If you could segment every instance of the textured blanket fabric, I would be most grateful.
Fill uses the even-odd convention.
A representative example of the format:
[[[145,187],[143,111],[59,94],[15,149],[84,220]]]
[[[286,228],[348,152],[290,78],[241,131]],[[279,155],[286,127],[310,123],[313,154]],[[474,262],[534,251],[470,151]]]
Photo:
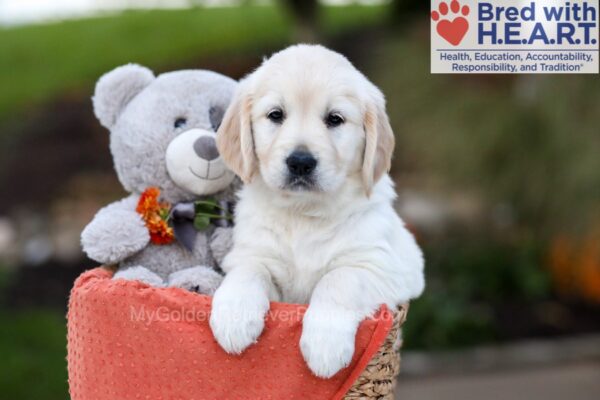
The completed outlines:
[[[272,303],[265,329],[258,342],[249,348],[240,356],[232,356],[225,353],[213,338],[208,322],[212,298],[176,288],[154,288],[139,282],[110,279],[112,272],[98,267],[84,273],[76,281],[70,297],[68,317],[68,367],[71,400],[185,399],[341,399],[379,348],[389,331],[392,321],[391,313],[384,307],[376,317],[362,322],[356,341],[356,351],[351,365],[328,380],[315,377],[306,366],[299,349],[302,321],[306,306],[277,303]]]

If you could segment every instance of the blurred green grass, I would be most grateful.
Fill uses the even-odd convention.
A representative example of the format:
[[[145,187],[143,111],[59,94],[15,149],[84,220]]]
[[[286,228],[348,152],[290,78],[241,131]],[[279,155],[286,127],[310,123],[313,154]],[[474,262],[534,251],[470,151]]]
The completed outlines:
[[[280,6],[246,6],[239,8],[197,8],[182,10],[127,11],[117,16],[106,16],[41,25],[34,25],[0,30],[0,120],[28,105],[40,103],[68,91],[91,86],[100,75],[118,65],[130,62],[140,63],[153,68],[176,68],[180,64],[205,57],[229,55],[268,49],[289,43],[292,37],[292,25],[289,17]],[[365,6],[353,5],[342,7],[324,7],[321,17],[325,35],[332,35],[354,26],[364,26],[381,20],[386,11],[386,6]]]
[[[2,398],[11,399],[24,399],[63,400],[68,399],[68,391],[66,357],[66,321],[62,312],[54,309],[20,309],[16,311],[10,307],[0,303],[0,354],[2,358],[0,365],[0,386],[2,393]],[[15,273],[0,265],[0,299],[5,300],[7,293],[7,288],[14,283]]]
[[[0,313],[0,352],[2,359],[0,366],[0,386],[2,393],[2,398],[11,399],[24,399],[64,400],[68,398],[68,391],[66,361],[66,320],[59,312],[52,310],[36,310],[22,311],[15,314],[3,309]]]

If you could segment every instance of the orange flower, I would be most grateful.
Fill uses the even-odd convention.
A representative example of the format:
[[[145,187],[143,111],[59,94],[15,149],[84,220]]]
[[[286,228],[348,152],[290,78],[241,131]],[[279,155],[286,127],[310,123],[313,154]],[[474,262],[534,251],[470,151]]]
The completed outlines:
[[[160,188],[152,187],[145,190],[140,197],[136,210],[142,217],[150,233],[151,242],[159,245],[172,243],[174,239],[174,233],[172,227],[169,226],[167,220],[170,208],[170,204],[165,202],[159,202],[158,199],[160,195]]]
[[[600,302],[600,229],[594,228],[584,237],[570,238],[564,235],[557,236],[551,245],[549,255],[549,264],[552,277],[559,294],[563,296],[576,296],[592,302]]]

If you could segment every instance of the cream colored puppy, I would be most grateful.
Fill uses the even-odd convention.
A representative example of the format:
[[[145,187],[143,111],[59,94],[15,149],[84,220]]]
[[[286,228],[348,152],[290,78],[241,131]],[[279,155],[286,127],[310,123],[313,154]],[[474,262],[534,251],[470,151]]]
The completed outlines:
[[[391,205],[396,196],[388,172],[395,139],[385,111],[383,94],[343,56],[320,46],[297,45],[275,54],[242,82],[218,132],[217,140],[220,153],[226,162],[245,182],[237,206],[233,248],[222,264],[226,277],[214,296],[210,325],[218,342],[228,353],[239,353],[257,340],[262,331],[270,300],[310,304],[302,323],[301,351],[311,370],[319,377],[331,377],[352,360],[358,323],[385,304],[392,308],[419,295],[424,287],[422,253]]]

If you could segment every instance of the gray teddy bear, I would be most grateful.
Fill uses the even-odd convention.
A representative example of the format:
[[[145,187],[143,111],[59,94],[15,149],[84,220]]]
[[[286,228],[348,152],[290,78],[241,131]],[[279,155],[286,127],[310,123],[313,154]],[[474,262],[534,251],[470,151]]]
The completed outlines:
[[[234,80],[211,71],[193,70],[171,72],[155,77],[149,69],[138,65],[130,64],[117,68],[101,77],[98,81],[93,99],[94,111],[101,124],[110,131],[110,147],[119,180],[130,195],[101,209],[81,234],[82,248],[91,259],[104,264],[119,266],[113,278],[139,280],[158,287],[175,286],[211,295],[223,279],[218,266],[231,246],[232,234],[230,218],[235,190],[240,181],[225,165],[219,155],[215,142],[215,135],[237,84]]]

